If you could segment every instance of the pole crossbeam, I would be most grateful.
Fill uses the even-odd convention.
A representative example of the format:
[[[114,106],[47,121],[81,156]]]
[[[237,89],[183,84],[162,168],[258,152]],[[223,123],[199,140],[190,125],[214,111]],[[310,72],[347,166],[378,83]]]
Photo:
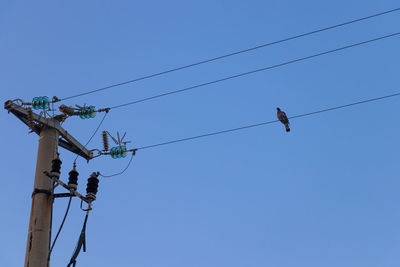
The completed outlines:
[[[32,129],[32,131],[40,135],[40,132],[43,126],[46,126],[50,128],[56,129],[60,136],[58,145],[88,160],[93,159],[93,152],[88,150],[81,144],[61,126],[60,122],[55,118],[45,118],[35,113],[28,114],[28,109],[16,104],[9,100],[10,101],[6,101],[4,106],[7,111],[13,114],[25,124]],[[32,124],[29,119],[29,116],[31,116],[32,121],[37,122]]]

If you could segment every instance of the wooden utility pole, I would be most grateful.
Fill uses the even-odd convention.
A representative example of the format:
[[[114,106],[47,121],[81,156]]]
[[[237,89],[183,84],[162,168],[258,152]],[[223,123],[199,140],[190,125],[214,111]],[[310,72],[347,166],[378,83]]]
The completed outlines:
[[[43,173],[51,169],[51,162],[56,156],[58,145],[58,138],[59,134],[55,128],[44,127],[40,133],[36,170],[35,174],[34,189],[32,197],[32,202],[28,234],[28,239],[25,258],[25,267],[49,267],[48,256],[50,246],[51,230],[52,209],[53,197],[52,197],[53,185],[52,180]]]
[[[53,195],[53,180],[43,172],[48,172],[51,170],[52,160],[57,157],[58,146],[62,147],[88,160],[92,159],[94,154],[83,146],[64,129],[60,125],[61,118],[56,116],[48,118],[45,117],[46,110],[42,110],[42,116],[32,112],[30,108],[24,107],[24,102],[20,105],[16,104],[17,100],[11,101],[5,102],[5,108],[8,112],[13,114],[30,128],[34,132],[40,136],[34,185],[34,190],[32,196],[32,202],[26,251],[25,263],[25,267],[49,267],[49,251],[50,247]]]

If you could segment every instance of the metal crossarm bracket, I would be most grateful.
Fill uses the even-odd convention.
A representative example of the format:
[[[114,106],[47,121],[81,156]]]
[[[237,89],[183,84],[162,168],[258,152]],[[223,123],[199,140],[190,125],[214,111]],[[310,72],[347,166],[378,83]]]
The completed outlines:
[[[54,199],[55,198],[68,197],[75,197],[75,195],[71,193],[56,193],[58,194],[53,194]]]
[[[60,185],[71,192],[69,194],[73,195],[79,198],[83,201],[90,205],[91,205],[91,201],[87,198],[82,195],[79,192],[75,191],[71,191],[71,188],[66,184],[56,177],[51,175],[48,171],[46,171],[42,172],[56,183]],[[65,196],[66,195],[60,194],[58,195],[61,197]]]
[[[63,128],[61,127],[60,122],[53,118],[45,118],[34,113],[32,113],[32,120],[36,122],[36,123],[32,129],[33,132],[40,134],[41,129],[43,125],[57,130],[61,136],[59,140],[59,146],[60,146],[88,160],[93,159],[93,153],[87,149],[81,144]],[[7,111],[13,114],[24,123],[29,127],[30,127],[28,119],[28,111],[21,106],[16,104],[11,101],[6,101],[4,106]]]

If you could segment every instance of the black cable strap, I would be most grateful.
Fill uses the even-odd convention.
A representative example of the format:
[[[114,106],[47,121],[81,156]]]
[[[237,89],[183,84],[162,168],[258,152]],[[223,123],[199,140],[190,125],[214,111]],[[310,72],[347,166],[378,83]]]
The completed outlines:
[[[50,190],[42,189],[35,188],[32,194],[32,197],[37,194],[41,193],[46,194],[50,196],[52,195],[52,192]]]
[[[86,214],[84,222],[82,229],[77,245],[73,254],[67,267],[70,267],[71,265],[74,267],[76,266],[76,259],[78,256],[82,247],[83,247],[83,252],[86,252],[86,241],[85,234],[87,221],[89,213],[89,210]]]

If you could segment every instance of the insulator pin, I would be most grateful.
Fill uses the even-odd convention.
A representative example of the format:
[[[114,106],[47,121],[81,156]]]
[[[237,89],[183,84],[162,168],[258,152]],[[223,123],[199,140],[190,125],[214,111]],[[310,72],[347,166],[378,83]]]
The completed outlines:
[[[38,97],[34,97],[32,101],[32,105],[33,109],[37,109],[35,110],[42,109],[47,109],[49,106],[49,100],[47,96],[42,96]]]
[[[74,108],[64,105],[61,105],[57,108],[59,108],[59,111],[69,116],[78,115],[78,111],[77,113]]]
[[[91,178],[88,178],[86,193],[87,192],[86,198],[91,202],[95,200],[96,200],[96,196],[98,189],[98,187],[99,179],[97,178],[99,174],[95,172],[93,172],[90,177]]]
[[[82,108],[78,111],[80,118],[84,119],[93,118],[96,116],[96,111],[94,106],[87,106],[89,107],[84,107]]]
[[[105,131],[103,131],[102,134],[103,143],[104,151],[108,151],[109,147],[107,132]]]

